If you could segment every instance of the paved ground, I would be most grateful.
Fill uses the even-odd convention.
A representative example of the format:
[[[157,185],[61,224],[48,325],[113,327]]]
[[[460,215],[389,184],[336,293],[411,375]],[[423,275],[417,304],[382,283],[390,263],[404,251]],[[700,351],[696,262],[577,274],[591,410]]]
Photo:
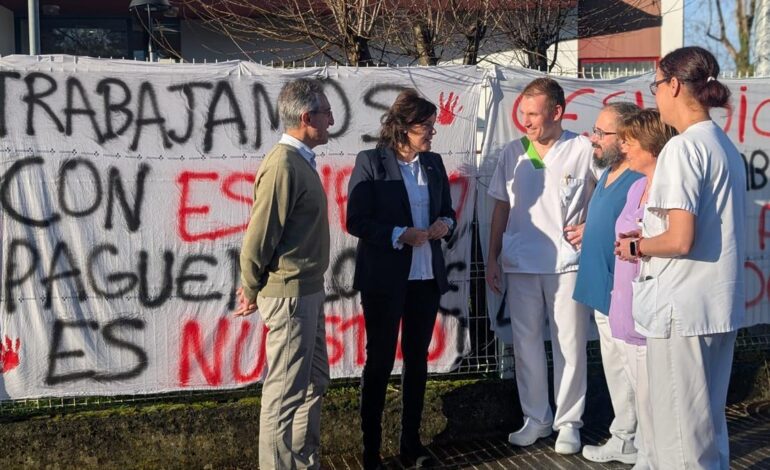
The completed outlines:
[[[631,466],[620,464],[598,464],[587,461],[578,455],[565,457],[555,453],[553,449],[556,434],[549,438],[541,440],[533,446],[526,448],[514,448],[507,443],[506,436],[441,447],[432,445],[430,449],[441,463],[443,468],[461,469],[627,469]],[[770,469],[770,401],[755,403],[743,403],[729,406],[727,414],[731,446],[731,469]],[[324,467],[332,470],[361,468],[359,457],[354,454],[327,459],[324,463]],[[594,444],[608,438],[605,422],[600,429],[588,426],[583,429],[583,444]],[[386,460],[387,469],[403,469],[397,458],[391,457]]]

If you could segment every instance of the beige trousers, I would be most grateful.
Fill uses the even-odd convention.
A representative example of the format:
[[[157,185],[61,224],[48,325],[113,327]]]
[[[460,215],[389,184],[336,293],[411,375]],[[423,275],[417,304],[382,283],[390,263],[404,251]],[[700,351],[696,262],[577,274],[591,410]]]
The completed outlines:
[[[319,292],[307,296],[284,298],[257,297],[257,304],[261,317],[269,330],[266,340],[267,375],[263,383],[259,435],[259,467],[264,470],[318,469],[320,465],[319,449],[320,437],[321,398],[329,383],[329,371],[323,310],[324,292]]]

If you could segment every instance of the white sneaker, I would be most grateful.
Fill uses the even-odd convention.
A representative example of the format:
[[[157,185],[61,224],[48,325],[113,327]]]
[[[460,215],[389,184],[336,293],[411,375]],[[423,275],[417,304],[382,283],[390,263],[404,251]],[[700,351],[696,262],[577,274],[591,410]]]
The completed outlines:
[[[651,467],[644,452],[638,452],[636,462],[634,466],[633,466],[631,470],[650,470]]]
[[[508,441],[513,445],[522,447],[534,444],[539,439],[551,436],[552,430],[551,426],[544,426],[533,422],[527,417],[522,428],[509,434]]]
[[[615,461],[626,464],[635,464],[637,461],[637,451],[634,446],[633,442],[625,441],[615,436],[613,436],[600,446],[586,445],[583,449],[582,454],[584,458],[590,461],[599,463]]]
[[[568,455],[580,452],[581,444],[580,433],[578,429],[577,429],[566,426],[560,429],[555,446],[555,451],[560,454]]]

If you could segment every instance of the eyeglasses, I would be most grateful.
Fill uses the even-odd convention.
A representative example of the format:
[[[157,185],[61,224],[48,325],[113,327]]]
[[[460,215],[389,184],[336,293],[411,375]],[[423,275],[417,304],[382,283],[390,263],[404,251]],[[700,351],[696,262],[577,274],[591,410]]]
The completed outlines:
[[[331,108],[324,110],[318,110],[310,111],[311,114],[323,114],[327,116],[329,118],[331,118],[333,114]]]
[[[432,133],[435,132],[435,124],[431,123],[427,123],[423,122],[424,123],[411,124],[411,128],[417,131],[424,132],[428,132]]]
[[[616,132],[608,132],[596,127],[592,127],[592,133],[598,137],[599,139],[603,139],[605,136],[610,135],[615,135],[618,133]]]
[[[657,94],[656,93],[660,84],[665,83],[670,81],[672,77],[668,77],[652,82],[649,86],[650,91],[653,96]]]

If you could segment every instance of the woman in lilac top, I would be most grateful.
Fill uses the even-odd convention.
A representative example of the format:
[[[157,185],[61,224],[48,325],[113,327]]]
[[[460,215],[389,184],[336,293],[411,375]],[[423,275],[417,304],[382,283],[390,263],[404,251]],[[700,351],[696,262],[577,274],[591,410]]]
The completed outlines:
[[[619,258],[615,258],[615,267],[613,284],[614,288],[611,295],[609,322],[613,337],[624,341],[629,344],[640,346],[645,345],[645,337],[635,331],[632,315],[632,291],[631,282],[639,275],[639,262],[624,261]],[[615,226],[615,234],[621,234],[631,232],[639,229],[639,224],[643,215],[643,207],[640,203],[652,177],[648,176],[635,181],[628,190],[626,202],[617,219]],[[651,175],[655,167],[655,157],[651,155],[647,158],[652,166]],[[640,148],[640,152],[649,153]],[[628,142],[624,146],[629,147]]]
[[[618,129],[618,136],[621,141],[621,149],[626,156],[629,168],[644,175],[629,188],[625,205],[617,219],[615,228],[618,235],[639,230],[644,208],[655,171],[658,154],[669,139],[677,133],[673,128],[662,123],[658,111],[654,109],[644,109],[625,118]],[[609,321],[613,337],[634,345],[641,346],[645,344],[645,337],[635,331],[632,313],[632,292],[631,281],[639,274],[639,263],[635,261],[625,261],[616,257],[614,276],[614,289],[611,296],[610,315]]]
[[[649,468],[645,465],[651,458],[654,451],[651,439],[645,435],[645,430],[649,430],[651,415],[649,408],[649,399],[646,370],[646,354],[645,337],[635,331],[632,313],[632,280],[639,275],[639,263],[627,261],[615,257],[614,281],[610,307],[609,322],[612,335],[626,343],[626,354],[624,359],[624,369],[635,392],[638,426],[635,442],[638,452],[636,468]],[[644,109],[624,119],[618,130],[618,136],[621,141],[621,150],[625,153],[630,169],[644,175],[631,186],[627,194],[626,203],[616,222],[615,229],[618,236],[639,230],[648,193],[654,175],[658,154],[669,139],[677,133],[674,129],[662,123],[658,111],[653,109]]]

